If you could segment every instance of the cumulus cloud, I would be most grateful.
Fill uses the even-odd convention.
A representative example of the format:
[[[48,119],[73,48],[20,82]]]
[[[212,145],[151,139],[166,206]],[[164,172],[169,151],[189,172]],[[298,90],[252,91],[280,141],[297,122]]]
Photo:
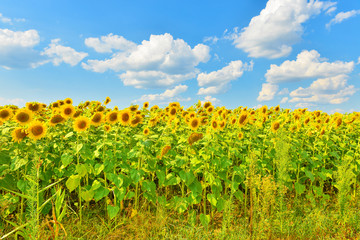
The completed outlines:
[[[296,60],[286,60],[279,66],[272,64],[265,75],[267,83],[263,84],[263,89],[259,94],[258,101],[265,101],[272,100],[276,93],[279,84],[286,82],[293,82],[311,79],[317,79],[307,88],[300,87],[293,91],[289,94],[292,98],[287,102],[308,102],[328,104],[337,104],[342,103],[348,100],[350,96],[354,94],[357,90],[352,86],[347,85],[348,74],[352,72],[355,64],[353,61],[349,62],[336,61],[334,62],[328,62],[325,58],[321,58],[319,53],[315,50],[309,51],[305,50],[298,54]],[[277,94],[283,93],[282,91]]]
[[[145,40],[140,44],[133,48],[120,52],[114,53],[111,58],[103,60],[88,60],[87,63],[82,63],[83,68],[89,70],[96,72],[104,72],[108,70],[112,70],[116,72],[126,72],[119,75],[122,81],[126,81],[128,85],[133,85],[138,88],[145,88],[150,87],[155,80],[153,76],[162,76],[163,79],[173,79],[172,84],[176,84],[180,81],[185,81],[191,74],[195,74],[199,71],[195,68],[199,63],[208,61],[210,57],[209,51],[209,47],[203,44],[199,44],[192,48],[182,39],[175,39],[168,33],[161,35],[151,35],[149,41]],[[142,85],[137,81],[129,80],[134,75],[142,76]],[[168,86],[168,83],[163,86]],[[159,85],[154,86],[159,88]]]
[[[41,55],[44,55],[49,57],[51,62],[56,66],[58,66],[63,62],[69,64],[73,66],[77,65],[81,60],[87,56],[88,56],[88,54],[84,52],[78,52],[72,48],[70,47],[63,46],[59,44],[60,40],[61,39],[53,39],[50,44],[49,47],[45,48]]]
[[[262,84],[262,89],[259,93],[259,95],[257,99],[259,101],[268,101],[273,99],[275,95],[278,90],[279,87],[280,86],[269,83],[266,83]]]
[[[209,37],[205,37],[203,41],[204,42],[208,42],[212,44],[216,44],[219,40],[219,38],[215,36],[211,36]]]
[[[205,102],[211,102],[214,106],[219,104],[221,101],[218,99],[214,97],[209,96],[205,96],[203,101],[200,101],[203,106]]]
[[[342,74],[346,74],[352,72],[354,67],[354,61],[348,62],[337,61],[333,62],[327,62],[320,58],[320,54],[315,50],[309,51],[305,50],[298,54],[296,60],[286,60],[279,66],[271,64],[270,68],[265,75],[267,82],[274,83],[288,82],[292,82],[304,80],[313,78],[330,77]]]
[[[287,97],[283,97],[280,102],[281,103],[286,103],[287,102],[289,98]]]
[[[137,46],[134,42],[127,40],[122,36],[114,35],[111,33],[106,36],[102,36],[99,38],[86,38],[85,41],[85,45],[92,48],[97,52],[102,53],[111,53],[114,51],[112,50],[117,50],[124,51],[133,49]]]
[[[21,98],[6,98],[0,97],[0,106],[9,105],[15,105],[20,107],[25,105],[26,102],[27,101]]]
[[[148,101],[151,103],[156,103],[163,104],[168,103],[174,101],[189,101],[192,99],[190,98],[186,98],[186,99],[178,97],[177,96],[187,91],[188,87],[189,86],[183,85],[179,85],[171,89],[167,89],[167,90],[160,94],[151,94],[143,95],[140,99],[133,101],[136,102],[144,102]]]
[[[7,23],[11,23],[11,19],[3,16],[1,12],[0,15],[0,22]]]
[[[338,13],[330,22],[326,24],[326,28],[328,28],[329,29],[331,25],[337,24],[342,22],[343,21],[347,19],[355,16],[359,14],[360,14],[360,10],[350,10],[352,11],[342,12]]]
[[[7,29],[0,29],[0,66],[6,69],[23,68],[28,68],[35,67],[36,64],[43,59],[38,52],[33,49],[34,46],[38,45],[40,41],[40,37],[37,31],[32,29],[25,31],[14,31]]]
[[[326,11],[326,14],[330,15],[331,14],[335,11],[336,11],[337,7],[335,6],[331,7]]]
[[[286,88],[282,89],[282,90],[278,92],[278,95],[284,95],[289,94],[289,92],[288,88]]]
[[[248,53],[250,57],[254,57],[256,58],[263,57],[271,59],[287,56],[292,50],[291,46],[300,40],[303,33],[303,28],[302,24],[306,22],[311,17],[320,13],[335,5],[336,3],[316,1],[298,0],[269,0],[264,8],[259,15],[252,18],[248,26],[242,29],[242,30],[239,34],[235,28],[235,33],[230,34],[233,43],[236,47]]]
[[[207,87],[205,88],[200,88],[198,94],[201,95],[209,95],[222,93],[229,89],[230,85],[229,86],[230,81],[238,79],[242,76],[244,71],[251,71],[253,68],[253,62],[249,63],[251,64],[244,63],[240,60],[236,60],[238,61],[233,61],[223,68],[219,70],[208,73],[200,73],[197,78],[198,84],[201,87]]]

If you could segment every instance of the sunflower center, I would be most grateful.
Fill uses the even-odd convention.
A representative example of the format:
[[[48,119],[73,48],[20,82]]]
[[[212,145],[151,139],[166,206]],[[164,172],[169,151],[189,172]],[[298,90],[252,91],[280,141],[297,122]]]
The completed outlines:
[[[78,126],[79,129],[85,129],[87,125],[86,121],[80,121],[77,126]]]
[[[111,113],[109,117],[109,120],[112,121],[116,121],[117,119],[117,113]]]
[[[65,115],[71,115],[72,111],[72,109],[70,108],[66,108],[64,111]]]
[[[3,118],[7,118],[10,114],[7,110],[2,110],[0,113],[0,117]]]
[[[52,118],[51,119],[51,123],[52,123],[56,124],[61,122],[63,119],[60,115],[56,115]]]
[[[278,122],[277,121],[274,125],[274,130],[278,130],[280,126]]]
[[[214,121],[212,124],[212,125],[215,129],[217,126],[217,122]]]
[[[126,122],[129,120],[129,115],[126,113],[122,115],[122,119],[125,123]]]
[[[191,126],[195,128],[196,127],[198,126],[198,119],[197,121],[196,119],[192,121]]]
[[[175,115],[176,113],[176,109],[171,109],[170,113],[171,115]]]
[[[25,113],[26,112],[22,112],[18,114],[16,118],[17,118],[18,121],[23,122],[23,123],[28,121],[30,118],[29,114]]]
[[[96,123],[99,123],[101,120],[101,115],[100,114],[96,114],[93,118],[92,121]]]
[[[31,131],[34,136],[38,136],[42,134],[44,132],[44,128],[42,126],[38,125],[34,126],[31,130]]]
[[[245,121],[247,117],[247,115],[241,115],[239,121],[240,124],[243,124]]]
[[[21,129],[17,129],[19,130],[16,130],[15,134],[16,134],[17,139],[22,139],[26,137],[26,133]]]

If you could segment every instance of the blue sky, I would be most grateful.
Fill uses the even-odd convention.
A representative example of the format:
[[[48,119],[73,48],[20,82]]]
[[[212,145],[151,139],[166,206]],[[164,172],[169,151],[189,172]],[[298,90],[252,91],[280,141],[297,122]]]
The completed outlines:
[[[110,107],[117,106],[123,108],[148,101],[153,105],[164,106],[176,100],[186,107],[193,105],[199,100],[210,101],[217,106],[224,106],[231,109],[241,106],[256,107],[264,105],[295,109],[307,107],[311,110],[322,110],[330,113],[360,111],[360,43],[360,1],[260,0],[230,1],[87,1],[3,0],[0,7],[0,105],[11,104],[21,106],[30,101],[48,103],[68,97],[72,98],[75,104],[88,100],[104,100],[108,95],[112,100]]]

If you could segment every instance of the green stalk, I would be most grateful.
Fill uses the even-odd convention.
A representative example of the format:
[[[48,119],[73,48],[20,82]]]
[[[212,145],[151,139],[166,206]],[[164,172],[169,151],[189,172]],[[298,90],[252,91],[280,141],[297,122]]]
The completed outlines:
[[[80,179],[79,190],[78,198],[79,210],[79,216],[80,222],[79,222],[81,226],[82,220],[82,210],[81,195],[81,181]],[[77,166],[79,166],[79,160],[80,158],[79,151],[77,151]],[[78,146],[79,140],[79,133],[77,133],[77,139],[76,144],[77,142],[76,146]]]

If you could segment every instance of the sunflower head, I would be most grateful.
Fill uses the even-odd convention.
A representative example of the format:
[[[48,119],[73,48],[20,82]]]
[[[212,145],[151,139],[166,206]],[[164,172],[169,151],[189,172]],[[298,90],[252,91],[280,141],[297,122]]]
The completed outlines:
[[[147,136],[147,134],[148,136],[150,132],[149,128],[146,127],[143,131],[143,134]]]
[[[27,130],[28,131],[28,135],[31,139],[36,140],[38,140],[46,136],[47,128],[44,124],[45,123],[35,120],[37,121],[33,121],[29,126]]]
[[[27,124],[31,122],[33,118],[33,115],[31,111],[27,109],[19,109],[16,113],[14,119],[15,117],[15,121],[22,125],[22,126]]]
[[[13,115],[13,112],[11,108],[2,108],[4,109],[0,109],[0,120],[5,122],[5,121],[9,120]]]
[[[243,139],[244,136],[243,132],[239,132],[238,134],[238,138],[239,140]]]
[[[131,119],[130,123],[132,127],[135,127],[142,122],[142,117],[140,115],[136,115]]]
[[[110,103],[111,101],[110,97],[106,97],[105,102],[104,100],[104,105],[106,105]]]
[[[18,142],[19,143],[21,141],[28,135],[23,128],[19,127],[17,128],[16,128],[12,131],[11,136],[12,134],[12,139],[14,142]]]
[[[279,112],[280,110],[280,106],[278,104],[274,109],[275,112]]]
[[[98,107],[97,107],[96,111],[99,112],[104,112],[106,110],[104,106],[100,106]]]
[[[200,125],[200,120],[197,118],[192,118],[189,123],[189,127],[193,130],[195,130],[193,131],[197,130]]]
[[[42,109],[42,104],[35,102],[29,102],[27,103],[26,104],[26,108],[31,111],[34,112],[40,112]]]
[[[107,124],[105,125],[104,126],[104,130],[105,132],[109,132],[111,130],[111,126]]]
[[[211,127],[213,130],[217,130],[218,126],[218,123],[216,119],[213,119],[211,122]]]
[[[89,128],[90,124],[90,120],[87,118],[83,116],[81,116],[77,118],[76,119],[73,124],[73,127],[76,132],[81,132],[85,131]]]
[[[73,100],[71,98],[67,98],[64,100],[64,104],[67,105],[72,105],[73,104]]]
[[[139,106],[137,105],[133,105],[129,107],[130,111],[132,112],[136,112],[137,111]]]
[[[206,109],[212,105],[211,102],[205,102],[204,105],[205,110]]]
[[[157,157],[161,160],[164,155],[168,153],[168,152],[171,148],[171,146],[167,145],[162,148],[160,157]]]
[[[112,111],[106,114],[106,122],[111,123],[109,124],[114,124],[119,121],[119,113],[116,111]]]
[[[153,111],[155,111],[160,108],[156,105],[155,105],[150,108],[151,113]]]
[[[129,124],[131,120],[131,113],[129,109],[124,109],[126,110],[122,110],[120,113],[120,121],[123,126],[124,124],[124,126]]]
[[[75,113],[75,107],[72,105],[68,104],[64,104],[61,108],[61,116],[66,119],[72,118]]]
[[[212,113],[214,111],[214,107],[212,106],[210,106],[206,108],[207,113]]]
[[[63,118],[60,114],[57,114],[53,115],[50,119],[49,124],[50,126],[54,126],[61,123],[65,122],[65,118]]]
[[[245,126],[248,120],[248,114],[245,110],[240,116],[238,120],[238,125],[241,127]]]
[[[169,116],[171,117],[175,117],[177,112],[177,108],[175,107],[171,107],[169,110]]]
[[[271,131],[275,133],[276,131],[277,133],[277,131],[280,127],[280,123],[277,121],[276,121],[272,123],[271,126]]]
[[[149,106],[149,102],[144,102],[143,107],[145,109],[147,109]]]
[[[208,117],[204,116],[205,117],[201,117],[200,120],[200,124],[201,126],[205,126],[208,122]]]
[[[96,112],[91,118],[91,124],[95,126],[100,126],[104,120],[104,116],[102,112]]]
[[[197,141],[203,138],[203,134],[201,133],[195,133],[195,132],[191,134],[188,139],[189,144],[191,145]]]

